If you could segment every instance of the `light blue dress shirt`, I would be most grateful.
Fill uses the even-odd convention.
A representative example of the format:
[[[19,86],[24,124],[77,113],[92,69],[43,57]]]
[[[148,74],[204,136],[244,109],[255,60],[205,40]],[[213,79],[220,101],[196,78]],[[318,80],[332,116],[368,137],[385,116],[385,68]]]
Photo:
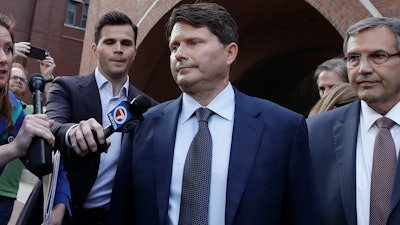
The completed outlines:
[[[94,184],[89,194],[87,199],[83,205],[84,208],[90,208],[103,207],[109,204],[111,195],[120,152],[122,133],[118,132],[115,132],[108,137],[111,143],[107,153],[103,152],[100,157],[100,162],[98,174]],[[95,77],[98,87],[100,95],[102,107],[102,126],[105,127],[109,126],[110,124],[107,114],[121,102],[127,100],[129,85],[129,78],[127,75],[127,80],[117,96],[113,96],[113,85],[101,74],[96,67],[95,73]]]
[[[215,114],[210,117],[208,123],[212,138],[212,160],[211,183],[209,213],[209,225],[218,225],[225,224],[225,210],[227,179],[231,144],[234,118],[235,103],[234,96],[234,91],[230,83],[206,108],[211,109]],[[184,93],[183,95],[182,110],[178,118],[177,130],[173,160],[171,191],[169,201],[169,208],[168,212],[169,224],[176,225],[178,224],[179,217],[183,171],[186,157],[190,144],[198,129],[198,122],[196,118],[192,116],[195,110],[202,106],[190,96]]]

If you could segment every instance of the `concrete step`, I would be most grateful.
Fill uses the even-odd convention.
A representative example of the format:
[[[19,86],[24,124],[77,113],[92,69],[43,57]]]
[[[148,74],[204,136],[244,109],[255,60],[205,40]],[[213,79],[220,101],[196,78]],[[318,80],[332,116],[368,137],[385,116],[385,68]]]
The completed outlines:
[[[12,215],[8,224],[9,225],[15,225],[21,211],[33,188],[35,183],[38,179],[36,176],[26,169],[24,169],[21,176],[18,193],[17,195],[17,199],[14,204],[14,207]]]
[[[21,182],[29,184],[34,185],[38,179],[38,177],[33,174],[28,170],[27,169],[23,169],[22,176],[21,174],[20,182]]]

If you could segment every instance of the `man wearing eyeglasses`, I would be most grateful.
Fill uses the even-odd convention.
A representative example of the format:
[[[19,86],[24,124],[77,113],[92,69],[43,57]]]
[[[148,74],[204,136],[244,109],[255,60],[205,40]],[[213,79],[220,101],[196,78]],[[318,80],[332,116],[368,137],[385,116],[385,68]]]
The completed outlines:
[[[385,224],[389,225],[400,224],[400,169],[397,161],[400,145],[400,38],[400,19],[382,17],[364,19],[353,25],[348,29],[343,48],[350,84],[360,100],[322,114],[307,119],[310,142],[310,148],[316,180],[322,215],[322,225],[381,225]],[[380,128],[382,120],[389,121],[389,125]],[[378,144],[383,142],[384,148]]]
[[[15,96],[20,100],[24,110],[25,114],[32,114],[34,109],[33,110],[33,105],[29,105],[22,101],[23,98],[25,94],[28,90],[28,73],[26,69],[19,63],[13,63],[12,65],[11,74],[9,82],[9,90],[14,93]]]

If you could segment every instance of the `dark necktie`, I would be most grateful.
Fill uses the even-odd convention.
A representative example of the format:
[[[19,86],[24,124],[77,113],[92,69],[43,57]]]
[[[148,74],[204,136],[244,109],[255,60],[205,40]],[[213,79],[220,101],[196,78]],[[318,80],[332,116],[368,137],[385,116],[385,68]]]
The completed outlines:
[[[372,169],[371,182],[370,211],[370,225],[386,225],[389,212],[389,208],[394,178],[396,172],[397,162],[395,146],[390,130],[392,126],[396,123],[387,117],[383,117],[375,121],[379,129],[375,140]]]
[[[180,210],[179,221],[179,225],[208,225],[208,213],[210,189],[212,152],[212,140],[210,132],[208,128],[208,117],[214,113],[210,110],[205,108],[198,108],[195,112],[199,125],[199,129],[192,142],[188,151],[184,167],[182,186],[182,190]]]

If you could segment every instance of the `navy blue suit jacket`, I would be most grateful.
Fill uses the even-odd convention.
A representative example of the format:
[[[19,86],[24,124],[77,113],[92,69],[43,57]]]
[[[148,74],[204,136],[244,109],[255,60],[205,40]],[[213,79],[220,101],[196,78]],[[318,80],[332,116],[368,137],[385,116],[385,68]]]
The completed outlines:
[[[356,204],[356,151],[357,139],[360,116],[360,100],[313,117],[310,117],[307,121],[309,132],[311,155],[315,174],[321,209],[321,214],[323,225],[357,225]],[[400,224],[400,208],[399,204],[400,196],[400,170],[398,165],[390,208],[391,212],[388,221],[388,225],[396,225]]]
[[[235,111],[232,142],[227,183],[225,223],[229,225],[236,224],[263,224],[276,225],[281,224],[302,225],[309,225],[318,224],[318,215],[314,197],[315,189],[309,153],[307,130],[304,117],[266,100],[250,97],[235,89]],[[181,108],[182,98],[178,99],[163,103],[150,109],[145,115],[144,121],[140,124],[133,137],[133,133],[125,135],[123,142],[121,160],[119,164],[110,208],[111,212],[111,224],[148,225],[168,225],[168,209],[174,148],[177,122]]]

